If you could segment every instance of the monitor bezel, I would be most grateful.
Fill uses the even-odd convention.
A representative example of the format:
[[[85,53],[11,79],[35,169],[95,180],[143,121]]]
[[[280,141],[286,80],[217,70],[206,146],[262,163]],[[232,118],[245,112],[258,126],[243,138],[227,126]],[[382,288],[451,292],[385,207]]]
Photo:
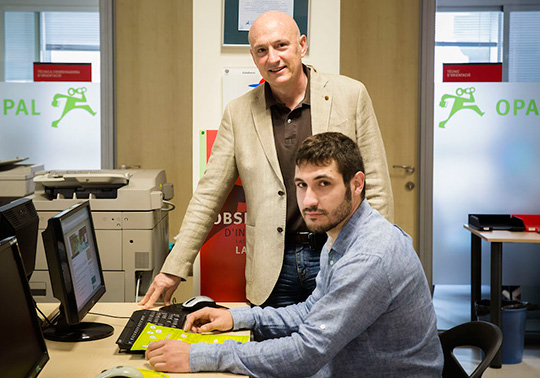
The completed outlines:
[[[22,197],[4,205],[0,206],[0,223],[4,218],[5,224],[11,228],[7,232],[0,230],[0,239],[6,238],[10,236],[15,236],[18,240],[18,246],[23,262],[23,266],[25,270],[27,279],[29,279],[35,269],[37,249],[39,234],[39,217],[32,200],[27,197]],[[17,225],[12,221],[12,217],[17,218],[17,221],[21,220],[20,211],[27,211],[26,215],[23,219],[30,221],[24,224]],[[29,236],[33,239],[30,241],[25,239]],[[32,227],[29,231],[26,227]],[[25,233],[23,236],[23,230]]]
[[[54,216],[49,219],[47,229],[42,233],[45,250],[53,294],[61,303],[67,325],[75,325],[81,323],[83,319],[92,307],[96,304],[106,291],[105,283],[103,273],[92,216],[88,200],[74,205]],[[69,218],[73,216],[77,216],[80,212],[86,212],[90,220],[90,226],[88,232],[92,234],[96,250],[96,259],[101,281],[101,285],[99,290],[95,292],[93,296],[86,301],[79,311],[77,307],[77,302],[73,280],[73,276],[70,265],[70,258],[66,246],[62,224]],[[62,267],[67,267],[67,274],[62,271]],[[54,243],[56,239],[59,243]]]
[[[16,263],[18,272],[23,288],[24,294],[31,316],[32,327],[37,337],[40,349],[42,350],[41,356],[35,361],[35,363],[25,377],[32,378],[38,376],[50,358],[39,320],[36,312],[35,311],[35,303],[33,299],[20,252],[18,246],[16,237],[10,237],[0,241],[0,253],[4,253],[8,249],[10,250]]]

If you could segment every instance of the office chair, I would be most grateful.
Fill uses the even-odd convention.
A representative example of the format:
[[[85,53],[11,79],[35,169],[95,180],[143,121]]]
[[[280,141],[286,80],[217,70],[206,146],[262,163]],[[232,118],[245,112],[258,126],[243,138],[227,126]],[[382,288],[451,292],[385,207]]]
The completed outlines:
[[[502,344],[502,331],[494,324],[482,321],[471,321],[454,327],[439,334],[440,339],[444,355],[444,361],[443,378],[459,378],[463,377],[472,378],[479,378],[491,363]],[[455,347],[471,346],[480,348],[483,352],[483,359],[470,376],[463,368],[453,353]]]

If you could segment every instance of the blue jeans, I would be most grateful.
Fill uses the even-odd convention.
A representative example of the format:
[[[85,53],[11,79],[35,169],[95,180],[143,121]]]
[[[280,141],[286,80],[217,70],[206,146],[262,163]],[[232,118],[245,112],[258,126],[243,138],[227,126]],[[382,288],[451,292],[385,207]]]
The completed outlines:
[[[284,260],[281,272],[277,282],[272,292],[269,297],[261,306],[283,307],[289,305],[305,301],[315,288],[316,284],[315,280],[320,268],[320,251],[314,251],[308,244],[286,244],[285,249]]]

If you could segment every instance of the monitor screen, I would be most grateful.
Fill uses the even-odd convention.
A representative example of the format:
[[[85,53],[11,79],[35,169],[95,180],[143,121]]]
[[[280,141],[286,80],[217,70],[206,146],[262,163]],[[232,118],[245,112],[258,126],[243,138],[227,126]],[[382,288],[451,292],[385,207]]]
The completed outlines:
[[[23,261],[24,268],[28,279],[30,279],[35,267],[36,253],[38,236],[39,218],[33,203],[31,199],[27,198],[20,198],[10,203],[0,207],[0,240],[13,236],[17,238],[19,248]]]
[[[110,336],[113,332],[113,328],[105,324],[81,322],[86,314],[105,293],[105,286],[92,218],[88,201],[75,205],[50,218],[46,230],[42,233],[53,294],[61,302],[59,313],[54,322],[54,326],[46,328],[44,332],[45,338],[60,341],[80,341],[93,340]]]
[[[15,238],[11,237],[0,242],[0,289],[2,293],[2,300],[5,304],[0,312],[0,331],[4,341],[0,354],[0,361],[1,377],[36,377],[49,359],[49,357],[36,312],[35,307]]]

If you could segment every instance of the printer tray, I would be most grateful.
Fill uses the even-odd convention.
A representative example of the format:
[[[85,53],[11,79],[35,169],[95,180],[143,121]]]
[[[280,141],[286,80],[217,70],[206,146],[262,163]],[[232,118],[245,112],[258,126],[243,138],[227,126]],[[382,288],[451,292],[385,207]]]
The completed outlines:
[[[524,222],[525,231],[534,232],[540,232],[540,215],[536,214],[512,214],[512,216],[520,219]]]
[[[518,231],[524,231],[525,227],[522,219],[508,214],[468,214],[468,220],[469,226],[475,229],[483,231],[501,230]]]

